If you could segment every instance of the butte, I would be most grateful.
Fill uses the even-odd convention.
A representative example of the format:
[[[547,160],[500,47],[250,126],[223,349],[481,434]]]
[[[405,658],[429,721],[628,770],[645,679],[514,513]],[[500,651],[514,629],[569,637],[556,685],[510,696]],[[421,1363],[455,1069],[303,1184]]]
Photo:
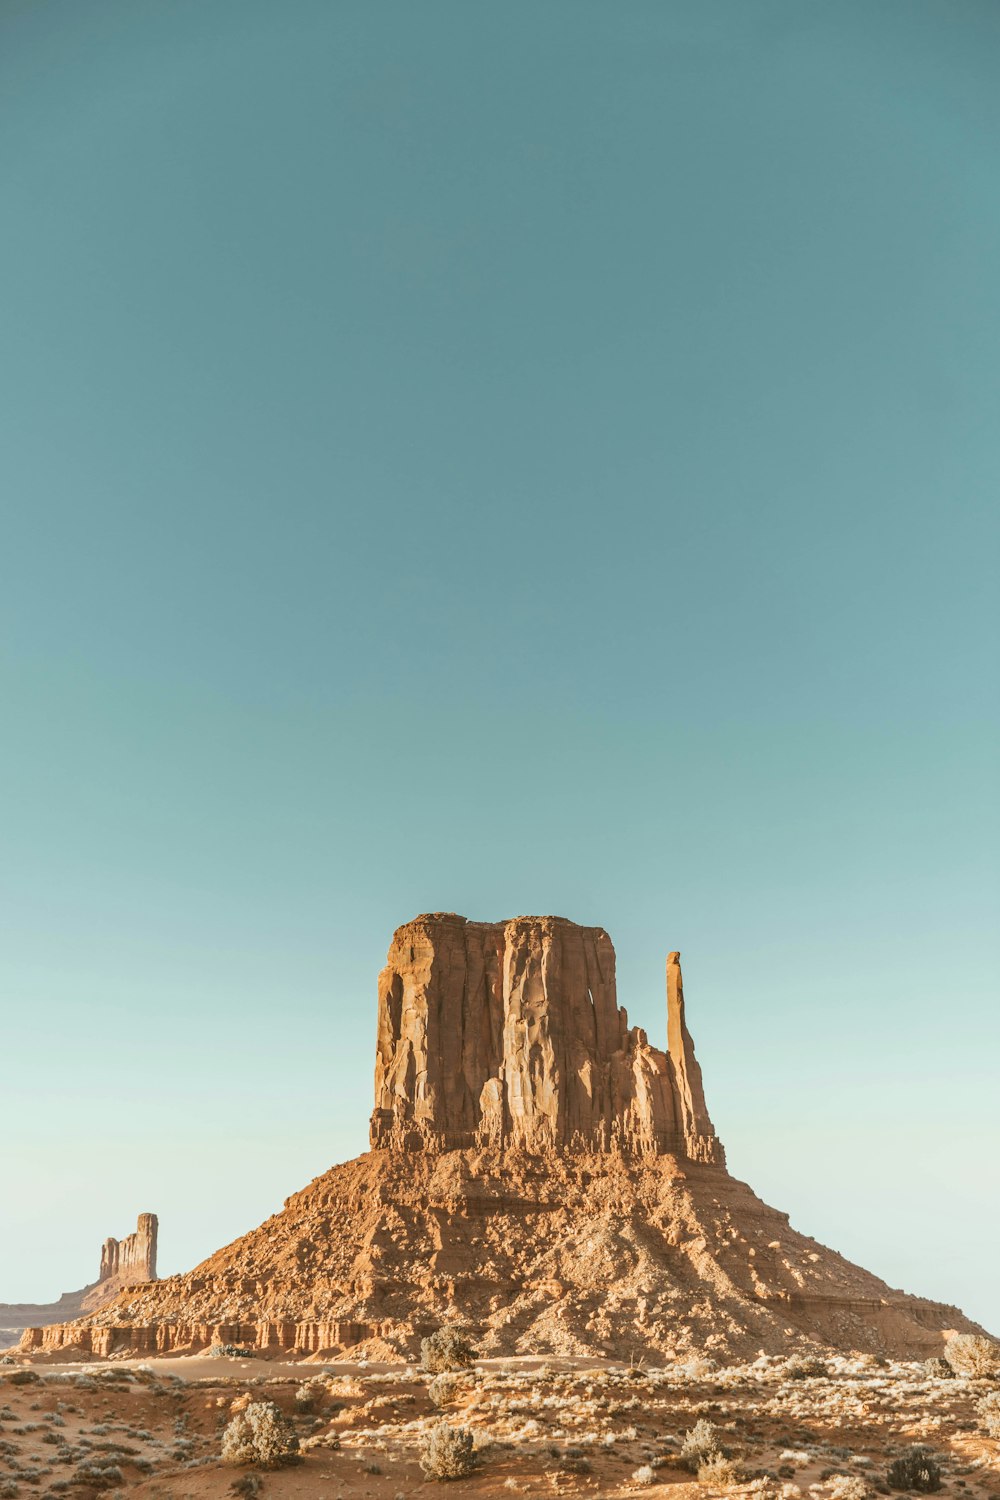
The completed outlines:
[[[476,923],[452,914],[423,915],[396,930],[379,982],[375,1099],[368,1153],[327,1172],[287,1200],[282,1212],[184,1274],[123,1291],[89,1316],[23,1333],[24,1350],[73,1350],[83,1355],[195,1351],[220,1343],[251,1345],[263,1352],[405,1358],[415,1354],[421,1337],[446,1322],[461,1322],[473,1332],[483,1355],[546,1354],[663,1360],[697,1351],[735,1359],[808,1347],[916,1358],[938,1352],[951,1331],[982,1332],[955,1308],[902,1293],[798,1231],[727,1171],[724,1151],[711,1122],[686,1017],[679,954],[667,957],[667,1051],[654,1047],[617,1004],[614,949],[607,932],[554,917],[521,917],[502,923]]]

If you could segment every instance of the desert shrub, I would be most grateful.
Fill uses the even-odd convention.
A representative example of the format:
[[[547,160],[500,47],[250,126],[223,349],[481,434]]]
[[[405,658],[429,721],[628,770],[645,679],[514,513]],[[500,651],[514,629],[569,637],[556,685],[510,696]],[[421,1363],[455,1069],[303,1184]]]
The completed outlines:
[[[5,1481],[0,1481],[0,1497],[4,1500],[13,1500],[18,1494],[18,1488],[15,1482],[9,1480]]]
[[[445,1371],[435,1377],[428,1385],[428,1395],[433,1405],[439,1408],[448,1404],[455,1399],[461,1387],[462,1382],[457,1372]]]
[[[945,1378],[953,1378],[955,1373],[948,1361],[943,1356],[934,1356],[925,1360],[922,1367],[924,1375],[928,1378],[940,1379]]]
[[[831,1500],[871,1500],[872,1492],[868,1484],[861,1478],[855,1475],[834,1475],[830,1481],[829,1488]]]
[[[236,1464],[253,1464],[263,1467],[276,1467],[282,1464],[299,1461],[298,1439],[291,1423],[273,1402],[264,1401],[250,1403],[232,1418],[223,1435],[221,1456],[224,1462]]]
[[[211,1357],[224,1357],[250,1359],[254,1358],[256,1352],[253,1348],[230,1344],[217,1344],[211,1346],[206,1353]]]
[[[476,1358],[476,1350],[467,1336],[461,1329],[451,1326],[445,1326],[421,1341],[421,1366],[425,1372],[435,1374],[469,1368]]]
[[[6,1376],[7,1382],[13,1385],[22,1385],[38,1383],[40,1378],[37,1372],[30,1368],[25,1367],[16,1370]]]
[[[706,1456],[697,1469],[697,1479],[699,1484],[711,1487],[725,1488],[739,1483],[741,1477],[738,1466],[735,1462],[718,1451],[714,1451]]]
[[[925,1446],[917,1445],[910,1448],[890,1465],[886,1477],[888,1483],[892,1489],[928,1493],[941,1489],[941,1472],[939,1466]]]
[[[261,1488],[261,1479],[256,1473],[249,1472],[233,1480],[230,1486],[231,1493],[252,1500],[257,1495]]]
[[[592,1465],[582,1448],[570,1446],[563,1450],[553,1449],[553,1455],[558,1461],[558,1467],[562,1472],[574,1474],[588,1474],[592,1472]]]
[[[638,1485],[647,1486],[653,1484],[655,1479],[655,1472],[649,1464],[645,1464],[634,1471],[632,1475],[632,1481]]]
[[[972,1334],[959,1334],[952,1337],[945,1346],[944,1357],[957,1375],[975,1378],[988,1378],[1000,1375],[1000,1344],[985,1336]]]
[[[85,1486],[97,1490],[103,1490],[120,1487],[124,1484],[124,1476],[121,1469],[116,1464],[88,1463],[79,1464],[73,1475],[73,1485]]]
[[[829,1368],[824,1361],[815,1357],[803,1355],[793,1355],[786,1362],[783,1372],[786,1378],[790,1379],[825,1378],[829,1377]]]
[[[680,1451],[680,1459],[684,1466],[695,1474],[711,1455],[719,1456],[722,1452],[718,1430],[713,1424],[702,1418],[685,1434]]]
[[[422,1440],[420,1448],[420,1465],[425,1475],[429,1478],[445,1481],[464,1477],[471,1473],[475,1465],[474,1444],[473,1434],[468,1428],[454,1427],[443,1421],[431,1428]]]
[[[324,1381],[318,1378],[314,1378],[305,1382],[297,1388],[294,1399],[297,1411],[304,1414],[313,1412],[321,1405],[328,1394],[328,1389]]]
[[[990,1392],[976,1405],[976,1412],[987,1435],[1000,1440],[1000,1392]]]

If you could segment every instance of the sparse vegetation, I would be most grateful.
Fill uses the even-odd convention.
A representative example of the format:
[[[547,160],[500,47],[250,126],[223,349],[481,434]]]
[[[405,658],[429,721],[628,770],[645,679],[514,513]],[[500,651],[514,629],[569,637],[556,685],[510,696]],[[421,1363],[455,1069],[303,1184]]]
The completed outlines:
[[[328,1486],[380,1483],[387,1500],[407,1472],[429,1487],[473,1473],[489,1489],[483,1461],[503,1467],[493,1489],[534,1494],[540,1481],[553,1493],[659,1493],[658,1482],[696,1479],[705,1500],[728,1500],[738,1489],[750,1500],[876,1500],[891,1493],[887,1477],[906,1500],[946,1487],[957,1500],[990,1500],[1000,1434],[1000,1382],[930,1377],[921,1363],[829,1352],[827,1378],[787,1379],[788,1358],[777,1353],[718,1367],[696,1388],[673,1360],[640,1372],[609,1361],[595,1368],[561,1358],[548,1364],[508,1364],[427,1374],[406,1366],[340,1373],[308,1365],[277,1372],[220,1361],[209,1381],[202,1370],[196,1383],[161,1374],[143,1383],[107,1379],[98,1363],[87,1366],[89,1385],[81,1390],[75,1372],[40,1368],[41,1384],[1,1388],[10,1402],[0,1406],[0,1485],[11,1483],[10,1500],[87,1500],[129,1492],[147,1476],[162,1476],[183,1495],[199,1487],[184,1482],[184,1469],[214,1469],[214,1493],[260,1500],[283,1480],[269,1480],[266,1469],[309,1455],[306,1489],[319,1495]]]
[[[693,1473],[697,1474],[710,1457],[723,1456],[718,1431],[712,1423],[702,1418],[685,1434],[680,1453],[680,1459],[683,1465]]]
[[[299,1442],[291,1423],[272,1401],[252,1402],[234,1415],[223,1435],[221,1456],[224,1462],[236,1464],[251,1464],[263,1467],[274,1467],[299,1460]]]
[[[457,1372],[451,1371],[445,1371],[431,1380],[428,1386],[428,1396],[434,1406],[439,1408],[449,1404],[455,1399],[461,1387],[461,1381]]]
[[[976,1413],[984,1430],[988,1436],[1000,1440],[1000,1391],[988,1393],[977,1405]]]
[[[897,1490],[929,1493],[938,1491],[941,1487],[941,1472],[929,1449],[921,1445],[916,1445],[910,1448],[890,1465],[886,1477],[890,1487]]]
[[[420,1465],[425,1475],[429,1478],[445,1481],[464,1477],[471,1473],[475,1465],[474,1440],[472,1432],[465,1427],[453,1427],[442,1420],[431,1428],[422,1441],[420,1451]]]
[[[251,1359],[255,1358],[256,1352],[253,1348],[231,1344],[217,1344],[210,1347],[207,1352],[210,1357],[221,1357]]]
[[[973,1378],[992,1378],[1000,1375],[1000,1344],[985,1336],[973,1334],[957,1334],[950,1339],[945,1347],[945,1359],[957,1375]]]
[[[925,1361],[923,1367],[924,1374],[929,1378],[941,1379],[953,1378],[955,1373],[948,1361],[942,1356],[933,1356]]]
[[[794,1355],[785,1363],[784,1372],[786,1378],[795,1380],[813,1378],[829,1378],[829,1367],[822,1359],[805,1355]]]
[[[231,1493],[252,1500],[259,1492],[262,1486],[262,1481],[257,1473],[249,1472],[234,1479],[230,1486]]]
[[[869,1485],[859,1476],[849,1475],[834,1475],[829,1482],[831,1500],[871,1500],[872,1491]]]
[[[299,1386],[295,1393],[295,1405],[298,1412],[305,1414],[315,1412],[328,1396],[328,1389],[324,1381],[318,1378],[313,1378]]]
[[[697,1469],[698,1484],[713,1488],[728,1488],[740,1482],[740,1473],[738,1465],[731,1459],[720,1452],[716,1451],[707,1455]]]
[[[446,1325],[421,1341],[421,1367],[428,1373],[435,1374],[466,1369],[473,1365],[477,1352],[466,1333],[458,1327]]]
[[[124,1476],[117,1464],[93,1462],[80,1464],[74,1473],[73,1484],[97,1490],[104,1490],[121,1487],[124,1483]]]

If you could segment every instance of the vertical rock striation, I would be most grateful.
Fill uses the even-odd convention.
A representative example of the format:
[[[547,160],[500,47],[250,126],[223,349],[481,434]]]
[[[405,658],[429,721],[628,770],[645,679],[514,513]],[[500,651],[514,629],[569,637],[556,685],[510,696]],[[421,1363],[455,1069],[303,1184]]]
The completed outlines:
[[[511,1146],[538,1152],[565,1149],[678,1154],[721,1166],[725,1156],[708,1115],[692,1041],[685,1024],[678,954],[668,960],[668,1028],[670,1055],[650,1045],[642,1028],[629,1028],[627,1014],[617,1003],[614,948],[606,932],[556,917],[520,917],[502,924],[474,923],[453,914],[422,915],[396,931],[379,984],[378,1037],[371,1145],[399,1149],[460,1149],[476,1145]]]
[[[158,1221],[156,1214],[143,1213],[138,1216],[136,1231],[120,1241],[113,1237],[107,1237],[102,1247],[99,1281],[104,1282],[115,1278],[123,1285],[155,1280]]]
[[[120,1241],[110,1236],[102,1244],[99,1281],[96,1286],[84,1294],[82,1308],[87,1311],[98,1307],[125,1288],[157,1280],[156,1266],[158,1222],[156,1214],[144,1213],[138,1215],[136,1231]]]

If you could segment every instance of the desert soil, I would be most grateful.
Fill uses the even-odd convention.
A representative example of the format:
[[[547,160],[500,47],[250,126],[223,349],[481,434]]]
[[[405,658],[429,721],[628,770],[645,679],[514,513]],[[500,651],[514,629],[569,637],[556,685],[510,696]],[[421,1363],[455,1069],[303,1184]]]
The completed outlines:
[[[413,1495],[646,1496],[684,1500],[726,1494],[773,1500],[859,1500],[863,1493],[889,1493],[885,1474],[892,1459],[912,1444],[926,1444],[942,1468],[943,1494],[962,1500],[1000,1497],[1000,1443],[984,1434],[975,1406],[998,1382],[929,1378],[921,1365],[860,1358],[830,1358],[825,1376],[791,1379],[779,1356],[714,1370],[699,1360],[658,1370],[591,1360],[487,1360],[458,1376],[448,1404],[436,1408],[427,1390],[431,1379],[412,1365],[284,1364],[240,1358],[174,1358],[94,1364],[20,1363],[0,1369],[0,1497],[91,1497],[107,1486],[151,1500],[208,1500],[229,1495],[250,1470],[222,1464],[219,1446],[235,1400],[271,1400],[294,1420],[304,1454],[299,1465],[261,1473],[260,1500],[315,1496],[384,1500]],[[478,1454],[478,1470],[442,1489],[420,1469],[419,1448],[425,1430],[441,1419],[473,1430]],[[712,1423],[740,1472],[731,1482],[699,1485],[678,1458],[684,1436],[701,1417]],[[318,1380],[310,1410],[295,1400],[304,1382]]]

